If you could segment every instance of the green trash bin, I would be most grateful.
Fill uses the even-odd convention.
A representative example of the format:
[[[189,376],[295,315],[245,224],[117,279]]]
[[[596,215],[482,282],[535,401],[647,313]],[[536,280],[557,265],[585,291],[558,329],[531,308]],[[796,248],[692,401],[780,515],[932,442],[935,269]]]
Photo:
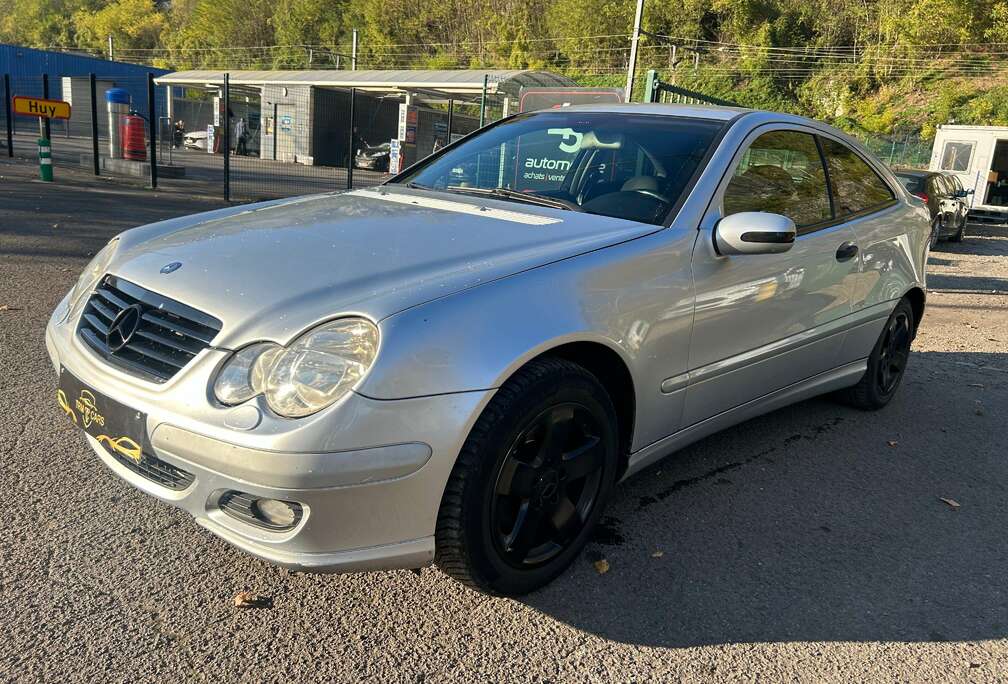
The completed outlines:
[[[40,137],[38,140],[38,151],[40,170],[40,177],[42,181],[50,182],[53,181],[53,173],[51,153],[51,144],[48,139]]]

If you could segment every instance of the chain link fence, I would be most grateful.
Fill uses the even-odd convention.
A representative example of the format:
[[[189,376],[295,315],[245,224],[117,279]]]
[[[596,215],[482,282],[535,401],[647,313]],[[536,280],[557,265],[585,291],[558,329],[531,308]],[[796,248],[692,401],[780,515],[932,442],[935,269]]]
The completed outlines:
[[[925,169],[929,166],[932,150],[932,142],[912,136],[908,135],[901,137],[863,138],[863,145],[892,168],[914,168]]]

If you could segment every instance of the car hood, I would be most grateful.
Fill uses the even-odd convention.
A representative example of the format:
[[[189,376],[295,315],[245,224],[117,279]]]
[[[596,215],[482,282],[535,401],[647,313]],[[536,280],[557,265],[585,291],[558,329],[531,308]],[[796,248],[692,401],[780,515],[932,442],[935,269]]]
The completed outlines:
[[[284,344],[311,325],[343,314],[360,314],[378,320],[410,307],[528,269],[654,232],[660,227],[612,218],[459,195],[384,187],[377,189],[305,197],[221,210],[149,225],[125,233],[110,271],[142,286],[195,307],[220,319],[224,324],[214,346],[234,348],[255,340],[273,340]],[[162,267],[177,260],[182,266],[168,274],[161,273]]]

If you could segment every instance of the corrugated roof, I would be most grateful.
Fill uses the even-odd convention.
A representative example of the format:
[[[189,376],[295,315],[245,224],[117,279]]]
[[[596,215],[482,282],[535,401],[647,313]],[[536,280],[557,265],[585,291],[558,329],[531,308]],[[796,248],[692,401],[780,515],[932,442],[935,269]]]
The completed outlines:
[[[488,77],[488,92],[516,96],[522,86],[577,86],[575,82],[565,76],[542,71],[512,70],[297,70],[233,71],[198,70],[174,72],[159,77],[155,81],[160,85],[199,86],[222,83],[226,72],[229,76],[230,84],[237,86],[285,85],[290,86],[355,87],[369,90],[392,91],[425,90],[446,93],[470,94],[482,92],[484,77]]]

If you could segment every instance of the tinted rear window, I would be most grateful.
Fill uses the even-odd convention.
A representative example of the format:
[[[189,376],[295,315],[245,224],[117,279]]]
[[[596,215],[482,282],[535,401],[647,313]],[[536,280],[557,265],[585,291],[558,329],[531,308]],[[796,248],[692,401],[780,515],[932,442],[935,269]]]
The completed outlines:
[[[827,162],[834,193],[834,207],[837,218],[866,211],[885,204],[895,198],[891,190],[865,161],[847,146],[827,138],[822,138],[823,149]]]
[[[922,192],[924,185],[924,178],[918,176],[914,176],[899,174],[895,174],[897,179],[907,192],[914,194]]]

